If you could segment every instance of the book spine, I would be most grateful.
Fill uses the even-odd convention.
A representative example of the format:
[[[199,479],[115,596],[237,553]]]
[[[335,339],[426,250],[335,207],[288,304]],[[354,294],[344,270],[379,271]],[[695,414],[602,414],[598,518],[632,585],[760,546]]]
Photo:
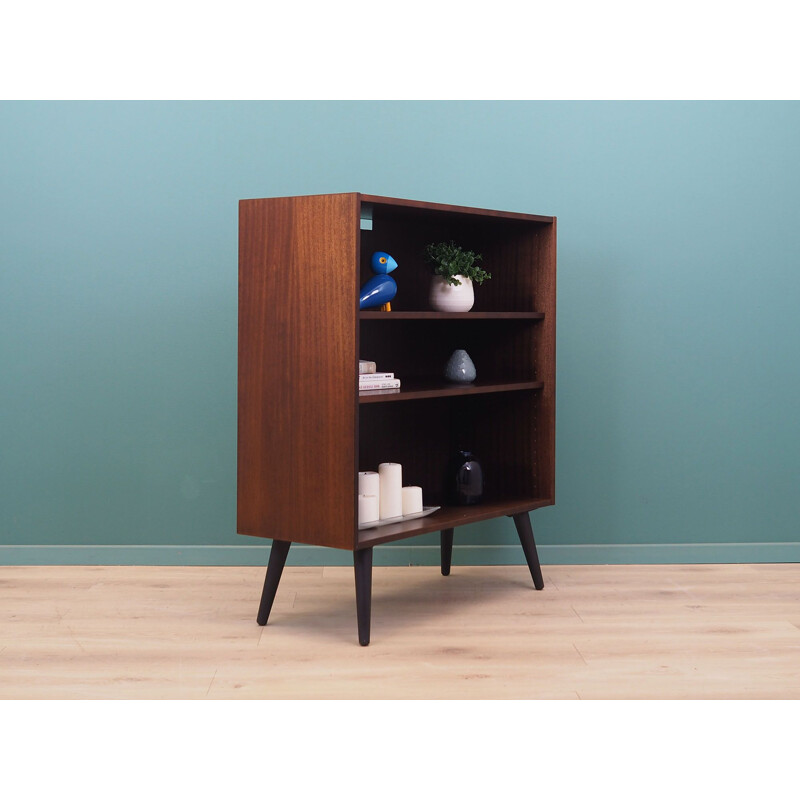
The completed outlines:
[[[400,393],[400,388],[393,388],[391,389],[383,389],[363,390],[358,393],[361,394],[378,395],[387,394],[393,394]]]
[[[359,374],[372,374],[376,373],[376,362],[373,361],[359,360]]]
[[[359,379],[360,383],[367,381],[394,379],[395,377],[394,372],[387,372],[383,373],[364,374],[359,375]]]
[[[398,388],[400,387],[400,379],[389,379],[387,380],[381,380],[365,382],[360,382],[359,386],[359,390],[389,389]]]

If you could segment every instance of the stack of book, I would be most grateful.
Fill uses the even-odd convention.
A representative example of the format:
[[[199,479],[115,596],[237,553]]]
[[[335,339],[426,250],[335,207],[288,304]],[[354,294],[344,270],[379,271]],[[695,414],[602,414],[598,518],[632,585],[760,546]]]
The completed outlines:
[[[359,393],[370,392],[399,392],[400,386],[400,380],[395,377],[394,373],[390,372],[377,372],[377,367],[376,362],[371,361],[359,360]]]

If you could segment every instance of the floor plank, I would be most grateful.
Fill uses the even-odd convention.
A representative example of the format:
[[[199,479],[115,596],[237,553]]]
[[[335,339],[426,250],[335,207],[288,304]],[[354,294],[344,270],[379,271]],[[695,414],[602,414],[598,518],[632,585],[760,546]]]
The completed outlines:
[[[674,565],[545,566],[545,591],[535,592],[525,566],[457,567],[446,579],[433,567],[375,567],[373,581],[372,645],[364,649],[357,644],[353,573],[348,567],[286,567],[267,627],[254,623],[265,570],[247,567],[0,567],[0,699],[27,698],[333,699],[735,699],[800,699],[800,564]]]

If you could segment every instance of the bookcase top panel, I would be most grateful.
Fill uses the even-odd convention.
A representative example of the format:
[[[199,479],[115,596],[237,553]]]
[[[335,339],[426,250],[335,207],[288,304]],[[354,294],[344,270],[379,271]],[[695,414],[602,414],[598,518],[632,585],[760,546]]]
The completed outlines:
[[[537,222],[547,224],[555,222],[555,217],[520,213],[444,204],[365,194],[360,194],[361,202],[392,207],[396,211],[400,212],[404,209],[410,211],[423,211],[457,215],[472,215],[527,222]]]
[[[555,216],[538,215],[437,203],[359,193],[337,193],[341,196],[343,194],[357,195],[362,204],[370,204],[387,207],[394,214],[421,212],[430,212],[448,215],[472,215],[514,221],[550,224],[556,221]],[[241,203],[248,203],[254,200],[277,200],[283,198],[276,197],[272,198],[256,198],[240,200]],[[331,196],[329,195],[307,195],[303,197]]]

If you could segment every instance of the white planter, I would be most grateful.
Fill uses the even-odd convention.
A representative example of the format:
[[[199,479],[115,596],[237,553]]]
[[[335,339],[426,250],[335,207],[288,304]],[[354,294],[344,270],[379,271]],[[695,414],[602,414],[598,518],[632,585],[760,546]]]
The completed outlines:
[[[460,281],[460,285],[451,285],[445,278],[435,274],[432,279],[429,298],[430,305],[434,310],[446,312],[465,312],[470,310],[474,304],[474,293],[472,280],[459,275],[455,277]]]

